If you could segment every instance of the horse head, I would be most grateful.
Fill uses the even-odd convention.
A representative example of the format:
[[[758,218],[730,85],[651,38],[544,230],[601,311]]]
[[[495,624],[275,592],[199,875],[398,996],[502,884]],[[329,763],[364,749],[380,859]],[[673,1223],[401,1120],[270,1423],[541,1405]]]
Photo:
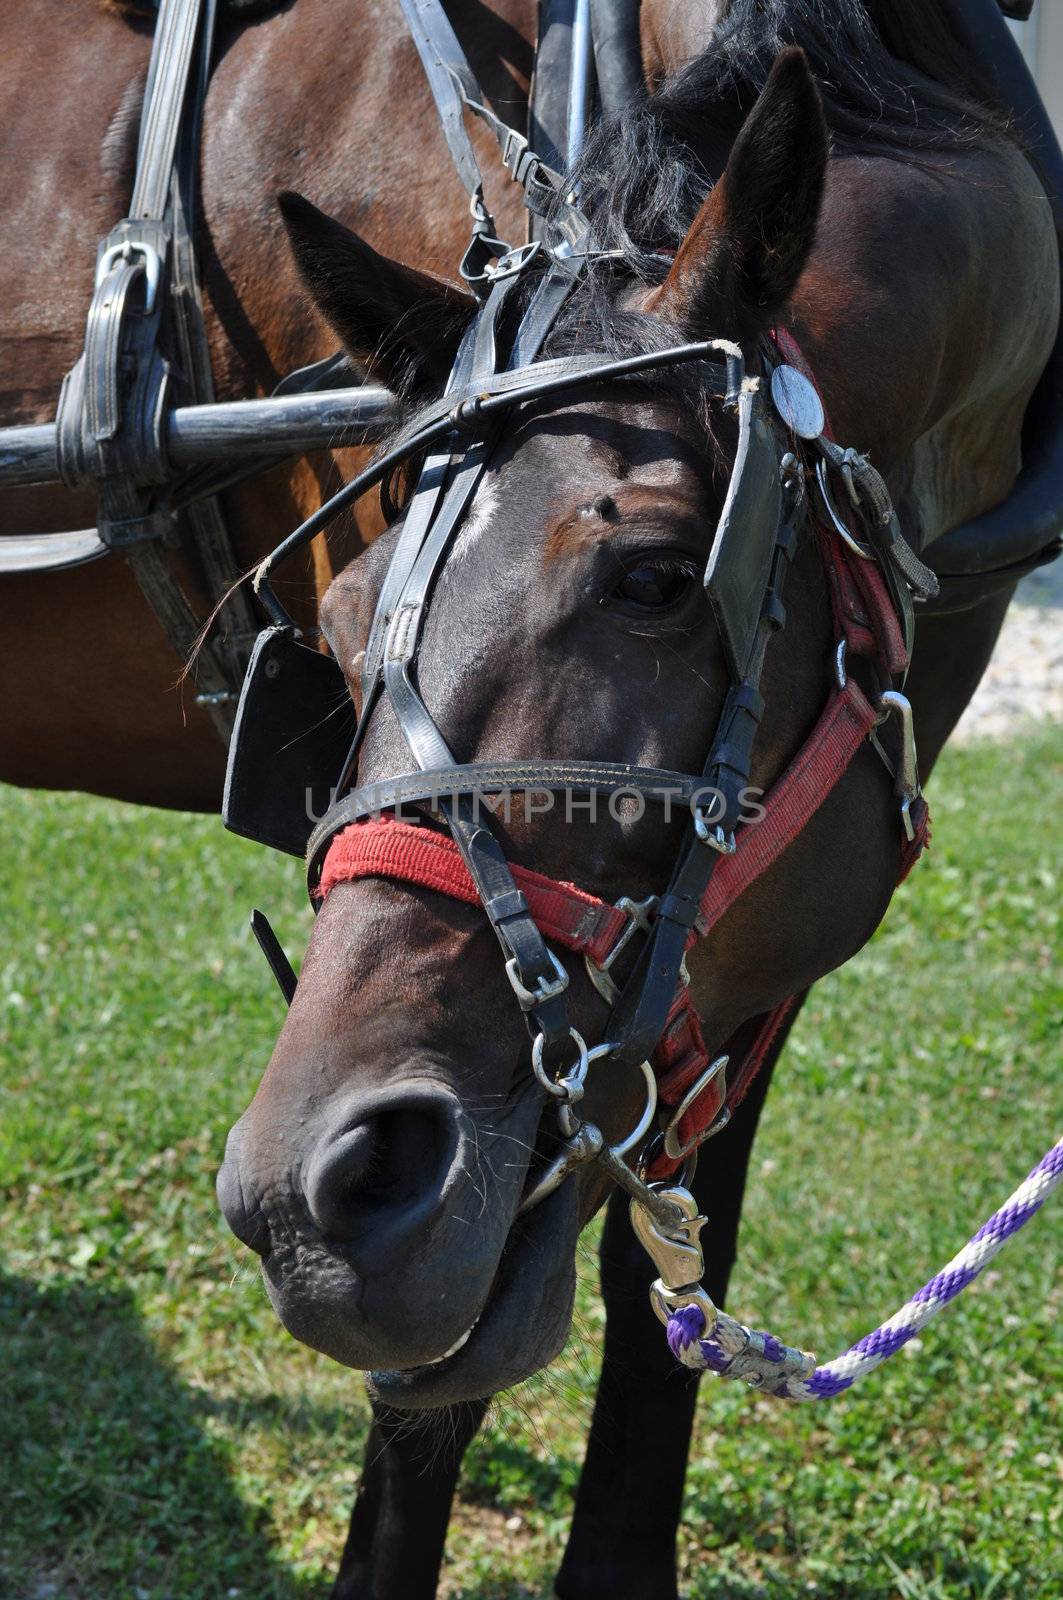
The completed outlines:
[[[397,1405],[433,1406],[499,1391],[549,1362],[565,1341],[572,1309],[577,1234],[609,1192],[600,1166],[584,1165],[532,1210],[520,1206],[558,1142],[493,932],[481,909],[430,887],[371,875],[336,883],[321,905],[292,1006],[260,1088],[231,1134],[218,1192],[232,1229],[259,1253],[273,1305],[293,1335],[354,1368],[373,1369],[377,1391]],[[460,761],[582,758],[699,773],[729,688],[724,646],[701,580],[738,448],[735,418],[704,393],[695,364],[620,382],[591,383],[507,417],[430,598],[416,670],[420,695]],[[619,203],[603,191],[590,211],[600,236],[622,242],[587,275],[549,336],[544,358],[591,350],[619,356],[717,337],[739,343],[750,359],[788,312],[813,250],[827,164],[827,132],[816,88],[800,51],[782,54],[713,186],[687,129],[680,182],[668,164]],[[881,918],[897,876],[897,810],[875,754],[866,746],[796,840],[690,953],[690,989],[708,1046],[722,1050],[744,1027],[859,949]],[[441,392],[474,307],[467,294],[391,262],[296,196],[283,204],[296,259],[319,308],[353,354],[417,406]],[[490,822],[508,860],[612,901],[661,893],[691,817],[634,802],[522,796]],[[770,641],[761,685],[765,708],[750,773],[753,791],[767,791],[806,739],[831,689],[836,636],[819,549],[806,523],[788,578],[789,625]],[[396,525],[335,579],[323,605],[323,629],[359,708],[368,631],[402,523]],[[580,1111],[618,1141],[641,1117],[644,1075],[604,1058],[590,1067]],[[360,786],[408,771],[411,753],[390,705],[380,701],[369,720],[358,767]],[[609,1009],[579,963],[569,963],[568,1016],[583,1039],[601,1040]],[[445,835],[438,812],[420,808],[420,828]]]

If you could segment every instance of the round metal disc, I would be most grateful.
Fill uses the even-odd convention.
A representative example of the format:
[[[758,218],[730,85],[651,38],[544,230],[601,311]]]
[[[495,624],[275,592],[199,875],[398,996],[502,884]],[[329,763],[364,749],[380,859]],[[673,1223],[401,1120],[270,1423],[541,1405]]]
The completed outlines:
[[[781,365],[772,372],[771,389],[773,403],[782,420],[798,437],[808,440],[817,439],[822,434],[825,424],[825,412],[818,393],[811,381],[791,365]]]

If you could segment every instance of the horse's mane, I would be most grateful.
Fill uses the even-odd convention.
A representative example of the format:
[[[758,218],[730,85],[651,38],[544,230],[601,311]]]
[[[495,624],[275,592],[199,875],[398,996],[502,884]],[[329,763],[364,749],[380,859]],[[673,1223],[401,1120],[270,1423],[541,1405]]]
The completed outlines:
[[[776,55],[786,46],[801,46],[819,84],[835,155],[877,156],[907,162],[1007,137],[1007,120],[987,82],[953,31],[962,14],[962,0],[732,0],[710,46],[652,93],[599,125],[587,142],[578,175],[583,205],[593,221],[598,245],[622,251],[627,266],[649,282],[661,275],[660,247],[679,244],[710,187],[722,171],[737,131],[765,84]]]
[[[783,47],[796,45],[804,50],[823,94],[827,118],[838,152],[906,157],[917,151],[949,149],[1002,123],[992,86],[964,45],[964,0],[731,0],[710,47],[662,87],[657,106],[678,124],[693,111],[701,118],[714,105],[720,108],[714,115],[734,130],[764,86],[772,61]]]

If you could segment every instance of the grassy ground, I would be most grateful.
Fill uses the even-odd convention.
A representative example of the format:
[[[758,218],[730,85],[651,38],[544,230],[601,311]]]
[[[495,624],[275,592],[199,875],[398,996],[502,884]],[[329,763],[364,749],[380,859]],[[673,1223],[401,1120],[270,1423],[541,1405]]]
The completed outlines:
[[[220,1225],[211,1185],[227,1126],[250,1097],[278,1026],[280,1002],[244,927],[253,899],[275,913],[290,950],[300,949],[305,927],[298,868],[224,836],[218,824],[67,797],[0,794],[0,1087],[0,1593],[8,1600],[310,1599],[327,1591],[357,1479],[368,1414],[358,1379],[294,1344],[276,1325],[250,1260]],[[797,1028],[758,1143],[733,1307],[828,1356],[874,1324],[951,1254],[1060,1132],[1059,892],[1063,739],[1057,730],[1009,747],[976,746],[945,758],[935,781],[935,845],[867,951],[819,988]],[[692,1600],[1046,1600],[1063,1595],[1060,1201],[1007,1250],[994,1272],[852,1400],[793,1410],[707,1380],[690,1472],[683,1544],[685,1587]],[[446,1572],[447,1594],[467,1600],[522,1600],[545,1593],[559,1557],[593,1390],[594,1351],[583,1343],[554,1372],[506,1400],[468,1458]],[[600,1328],[588,1249],[581,1318],[585,1332]]]

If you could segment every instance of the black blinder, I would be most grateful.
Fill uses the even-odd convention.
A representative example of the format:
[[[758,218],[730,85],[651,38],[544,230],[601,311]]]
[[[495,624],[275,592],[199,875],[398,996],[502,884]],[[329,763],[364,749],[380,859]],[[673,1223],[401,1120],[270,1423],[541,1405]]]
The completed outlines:
[[[739,397],[739,441],[732,477],[706,567],[704,584],[722,636],[732,680],[743,681],[756,634],[763,598],[769,584],[771,565],[782,513],[782,494],[778,443],[765,411],[761,393],[746,385]]]
[[[342,671],[332,657],[297,642],[290,627],[264,629],[256,641],[241,694],[229,751],[222,814],[227,829],[294,856],[303,856],[312,828],[335,798],[334,790],[352,742],[355,724],[354,709]]]

